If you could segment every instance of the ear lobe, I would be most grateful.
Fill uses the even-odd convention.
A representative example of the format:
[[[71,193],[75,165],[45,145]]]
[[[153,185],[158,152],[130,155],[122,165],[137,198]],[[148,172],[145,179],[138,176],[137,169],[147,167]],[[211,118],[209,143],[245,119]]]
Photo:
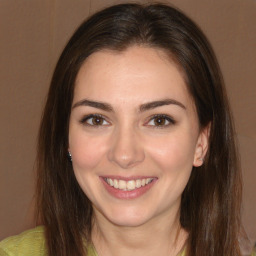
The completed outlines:
[[[206,154],[208,149],[209,139],[210,130],[211,124],[209,124],[200,132],[195,150],[193,165],[194,167],[198,167],[202,165],[204,161],[204,158]]]

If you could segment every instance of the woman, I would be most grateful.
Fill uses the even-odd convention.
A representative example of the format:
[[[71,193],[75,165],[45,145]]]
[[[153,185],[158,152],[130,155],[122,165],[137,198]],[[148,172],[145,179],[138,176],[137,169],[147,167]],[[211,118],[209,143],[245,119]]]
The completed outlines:
[[[116,255],[128,255],[237,256],[241,255],[238,241],[240,230],[241,175],[237,159],[232,120],[220,70],[210,45],[198,27],[180,11],[162,4],[123,4],[111,7],[96,13],[81,25],[69,41],[58,62],[53,76],[39,134],[38,155],[37,213],[40,226],[17,237],[10,238],[2,242],[2,255],[15,255],[15,249],[22,255],[97,255],[101,256]]]

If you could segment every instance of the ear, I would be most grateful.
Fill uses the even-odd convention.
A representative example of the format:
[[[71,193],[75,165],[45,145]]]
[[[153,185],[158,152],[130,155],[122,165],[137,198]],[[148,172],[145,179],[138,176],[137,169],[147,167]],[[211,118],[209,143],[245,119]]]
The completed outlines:
[[[194,167],[198,167],[202,165],[204,161],[204,158],[207,152],[208,148],[209,141],[209,137],[211,125],[210,122],[206,127],[202,129],[198,137],[198,138],[195,150],[193,165]]]

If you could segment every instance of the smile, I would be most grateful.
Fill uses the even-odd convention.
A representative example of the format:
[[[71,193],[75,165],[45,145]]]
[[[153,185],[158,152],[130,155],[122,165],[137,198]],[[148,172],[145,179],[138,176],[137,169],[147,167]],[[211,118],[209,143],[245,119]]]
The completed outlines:
[[[151,183],[154,179],[155,178],[147,178],[131,180],[126,181],[121,179],[118,179],[104,178],[105,182],[112,187],[116,189],[118,189],[124,191],[130,191],[146,186]]]

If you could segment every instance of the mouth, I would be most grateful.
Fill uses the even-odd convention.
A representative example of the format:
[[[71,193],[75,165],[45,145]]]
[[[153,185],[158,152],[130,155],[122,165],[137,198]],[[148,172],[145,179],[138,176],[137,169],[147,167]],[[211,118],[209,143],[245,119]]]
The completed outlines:
[[[126,180],[114,178],[106,178],[106,177],[102,179],[110,186],[116,189],[123,191],[132,191],[138,189],[142,187],[146,187],[147,186],[155,180],[157,179],[155,178],[150,178],[134,179]]]

